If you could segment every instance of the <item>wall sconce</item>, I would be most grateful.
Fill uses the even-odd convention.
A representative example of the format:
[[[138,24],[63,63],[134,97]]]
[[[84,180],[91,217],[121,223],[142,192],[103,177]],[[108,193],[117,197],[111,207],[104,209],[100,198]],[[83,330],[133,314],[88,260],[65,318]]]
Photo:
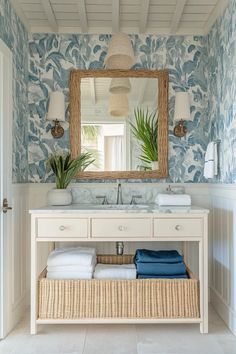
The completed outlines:
[[[129,69],[133,66],[134,62],[134,54],[132,44],[129,36],[125,34],[121,33],[120,33],[113,35],[109,44],[108,51],[105,61],[106,68],[109,69],[121,69],[125,70]]]
[[[187,129],[184,125],[184,121],[191,120],[190,111],[189,96],[188,92],[176,92],[175,103],[175,108],[174,121],[178,121],[178,122],[174,129],[174,135],[178,137],[182,137],[186,135],[187,131]]]
[[[64,130],[62,126],[61,127],[60,122],[65,121],[65,102],[63,93],[59,91],[55,91],[50,94],[49,108],[48,109],[47,120],[54,121],[55,125],[51,128],[51,133],[54,138],[61,138],[64,134]]]

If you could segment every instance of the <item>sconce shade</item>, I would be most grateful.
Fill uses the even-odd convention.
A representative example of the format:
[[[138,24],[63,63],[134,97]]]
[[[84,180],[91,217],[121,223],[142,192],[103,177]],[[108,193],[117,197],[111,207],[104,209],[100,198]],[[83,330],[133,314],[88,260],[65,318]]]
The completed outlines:
[[[129,111],[129,105],[128,98],[126,94],[111,94],[109,100],[109,113],[111,116],[118,117],[123,117],[128,115]]]
[[[120,93],[126,94],[130,92],[131,91],[131,87],[130,80],[127,78],[112,78],[109,89],[110,93],[115,94],[122,94]]]
[[[182,120],[184,121],[191,120],[190,111],[189,95],[188,92],[176,92],[175,101],[175,106],[174,121],[178,121]]]
[[[125,70],[129,69],[133,66],[134,62],[134,54],[132,44],[129,36],[125,34],[120,33],[112,36],[112,38],[109,44],[107,56],[105,60],[105,64],[107,69],[121,69]]]
[[[54,121],[56,120],[61,121],[65,121],[65,102],[63,93],[59,91],[55,91],[50,94],[50,100],[48,109],[47,120],[51,120]]]

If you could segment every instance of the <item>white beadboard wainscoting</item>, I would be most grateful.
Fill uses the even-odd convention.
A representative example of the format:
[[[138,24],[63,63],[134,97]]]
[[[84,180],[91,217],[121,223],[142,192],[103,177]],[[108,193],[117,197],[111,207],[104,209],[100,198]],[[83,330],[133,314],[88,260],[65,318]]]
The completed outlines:
[[[210,276],[211,298],[211,302],[215,309],[225,322],[232,332],[236,335],[236,185],[225,185],[213,184],[209,186],[209,191],[211,202],[211,220],[212,226],[210,241],[210,259],[211,269]]]
[[[11,269],[7,270],[7,273],[10,278],[10,283],[11,305],[9,316],[9,328],[12,328],[21,319],[24,314],[25,310],[29,305],[30,285],[30,235],[28,209],[29,211],[28,202],[28,184],[12,184],[12,211],[10,211],[12,219],[12,230],[11,235],[12,239],[10,243],[11,247],[10,258]]]

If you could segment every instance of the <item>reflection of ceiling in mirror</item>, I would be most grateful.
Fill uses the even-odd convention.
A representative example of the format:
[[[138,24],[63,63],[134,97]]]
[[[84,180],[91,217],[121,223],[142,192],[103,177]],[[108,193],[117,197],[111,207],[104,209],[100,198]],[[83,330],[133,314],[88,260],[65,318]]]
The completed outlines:
[[[93,109],[96,114],[102,113],[100,114],[108,113],[108,99],[110,95],[109,89],[112,78],[83,78],[81,81],[81,105],[82,113],[87,111]],[[128,96],[130,111],[135,107],[145,106],[153,109],[157,107],[158,87],[158,78],[129,78],[131,85],[131,90]]]

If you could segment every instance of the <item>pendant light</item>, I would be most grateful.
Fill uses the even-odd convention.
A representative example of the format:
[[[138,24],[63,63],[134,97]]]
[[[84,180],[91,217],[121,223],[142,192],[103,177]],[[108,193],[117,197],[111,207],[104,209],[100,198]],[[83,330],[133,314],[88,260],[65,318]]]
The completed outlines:
[[[118,69],[125,70],[129,69],[133,66],[134,62],[134,54],[132,44],[129,36],[125,34],[121,33],[112,36],[111,40],[109,44],[107,56],[105,60],[105,65],[107,69]]]
[[[111,116],[118,117],[124,117],[128,115],[129,111],[129,105],[128,98],[126,94],[111,94],[109,100],[109,113]]]
[[[112,78],[109,89],[110,93],[115,94],[119,94],[121,93],[126,94],[130,92],[131,90],[131,84],[129,78],[123,77],[125,78]]]

